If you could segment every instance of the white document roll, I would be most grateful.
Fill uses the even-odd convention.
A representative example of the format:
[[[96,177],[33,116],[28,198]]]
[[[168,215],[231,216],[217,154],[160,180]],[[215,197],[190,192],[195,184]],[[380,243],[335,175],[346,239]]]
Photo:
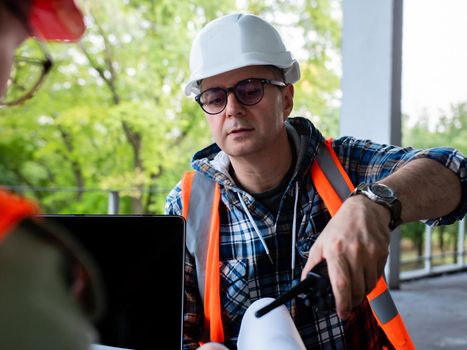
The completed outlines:
[[[259,318],[255,317],[255,312],[264,306],[272,302],[274,298],[265,298],[255,301],[247,310],[242,321],[237,344],[239,350],[307,350],[296,328],[287,308],[283,305],[279,306],[263,316]]]

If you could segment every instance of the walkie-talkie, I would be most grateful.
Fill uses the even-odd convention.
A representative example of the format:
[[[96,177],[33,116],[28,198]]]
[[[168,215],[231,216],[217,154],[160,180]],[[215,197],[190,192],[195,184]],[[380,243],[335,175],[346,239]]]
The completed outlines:
[[[255,316],[259,318],[275,308],[296,297],[300,298],[308,307],[313,307],[317,313],[326,314],[333,312],[335,312],[336,306],[334,297],[327,273],[327,266],[325,261],[322,261],[310,271],[305,279],[278,298],[262,308],[256,311]]]

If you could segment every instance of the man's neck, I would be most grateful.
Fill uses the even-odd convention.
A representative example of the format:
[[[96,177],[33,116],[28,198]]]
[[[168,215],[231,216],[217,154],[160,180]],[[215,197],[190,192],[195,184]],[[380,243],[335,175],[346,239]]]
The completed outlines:
[[[286,134],[284,139],[277,143],[278,147],[275,148],[274,152],[268,152],[268,154],[257,154],[247,157],[230,157],[232,167],[231,171],[234,171],[235,182],[250,193],[261,193],[272,189],[279,185],[284,176],[286,175],[293,162],[293,156],[290,143]]]

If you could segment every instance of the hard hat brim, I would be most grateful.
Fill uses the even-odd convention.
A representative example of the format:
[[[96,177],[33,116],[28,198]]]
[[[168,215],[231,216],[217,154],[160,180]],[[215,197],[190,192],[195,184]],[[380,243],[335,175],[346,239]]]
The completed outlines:
[[[80,39],[84,33],[86,28],[84,22],[83,15],[80,9],[76,5],[74,0],[63,0],[59,1],[41,0],[33,0],[29,18],[29,22],[33,31],[32,35],[40,40],[49,41],[76,41]]]

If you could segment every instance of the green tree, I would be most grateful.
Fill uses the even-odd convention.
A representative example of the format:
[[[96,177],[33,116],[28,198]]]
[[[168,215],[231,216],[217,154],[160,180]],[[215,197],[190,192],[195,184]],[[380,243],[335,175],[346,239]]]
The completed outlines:
[[[467,102],[452,105],[449,113],[443,112],[432,128],[427,117],[419,119],[410,129],[407,125],[407,116],[404,116],[403,144],[419,148],[427,148],[440,146],[444,146],[456,148],[464,154],[467,154]]]
[[[451,106],[450,113],[443,113],[437,121],[433,128],[430,126],[428,118],[422,118],[411,128],[407,128],[407,116],[404,116],[404,131],[403,144],[412,146],[418,148],[428,148],[441,146],[452,147],[457,149],[464,154],[467,154],[467,102],[456,104]],[[457,251],[457,224],[445,227],[440,227],[433,231],[433,235],[437,238],[435,248],[440,251],[441,255],[445,255],[446,250]],[[407,239],[413,243],[416,248],[418,256],[422,255],[423,230],[418,229],[420,225],[403,225],[402,230],[403,238]]]
[[[328,134],[337,134],[338,74],[329,66],[332,59],[338,55],[340,26],[339,15],[340,2],[334,0],[273,2],[247,1],[240,8],[236,1],[191,0],[171,1],[135,0],[129,1],[108,0],[86,2],[84,10],[88,27],[87,33],[79,44],[48,44],[55,63],[52,72],[35,98],[24,105],[11,109],[0,110],[0,184],[27,188],[25,194],[37,199],[47,213],[104,213],[107,209],[107,190],[119,190],[122,196],[121,213],[161,213],[166,195],[189,166],[193,152],[210,143],[210,134],[201,111],[192,100],[183,95],[182,87],[188,76],[188,59],[190,47],[195,34],[209,21],[218,16],[240,10],[249,11],[268,18],[283,31],[290,31],[299,38],[301,51],[302,80],[297,84],[295,112],[311,119]],[[35,49],[31,42],[21,49],[27,52]]]

